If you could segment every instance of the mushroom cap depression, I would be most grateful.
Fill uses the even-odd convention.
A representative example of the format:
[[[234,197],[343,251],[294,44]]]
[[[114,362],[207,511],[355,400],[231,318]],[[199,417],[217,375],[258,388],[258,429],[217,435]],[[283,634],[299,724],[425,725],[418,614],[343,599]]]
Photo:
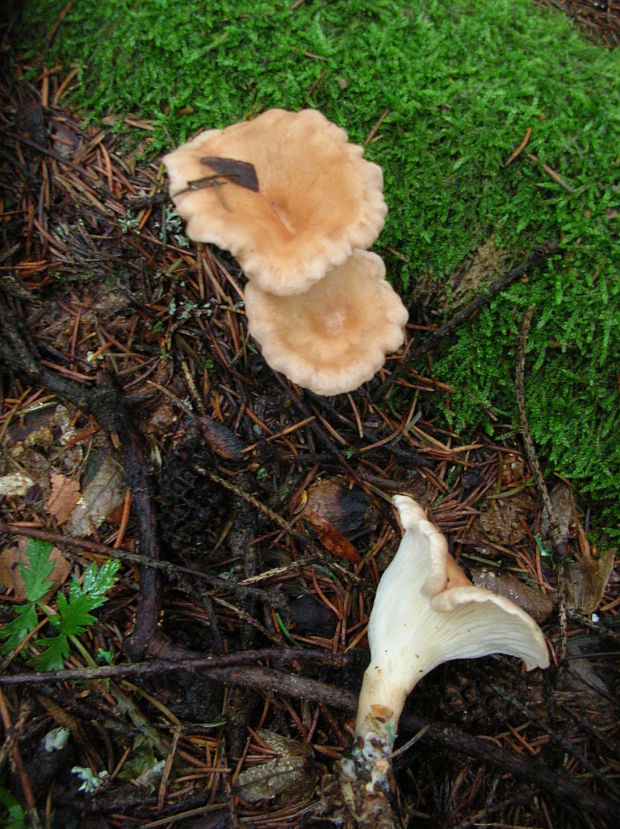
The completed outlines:
[[[245,302],[249,331],[260,344],[264,359],[274,369],[283,373],[292,381],[321,395],[330,395],[352,391],[371,378],[384,363],[386,353],[399,349],[404,339],[403,328],[409,315],[399,297],[385,279],[385,267],[381,258],[372,252],[356,250],[342,265],[333,269],[321,280],[304,293],[291,296],[276,296],[264,292],[250,280],[245,289]]]
[[[450,560],[446,539],[438,529],[428,521],[421,506],[407,496],[395,496],[393,502],[397,508],[405,533],[396,555],[380,579],[368,626],[371,662],[365,673],[359,700],[356,731],[362,734],[375,731],[385,732],[389,742],[393,742],[399,717],[407,695],[419,680],[440,663],[456,659],[469,659],[496,653],[508,654],[522,659],[527,669],[549,666],[549,659],[544,637],[535,621],[513,602],[488,590],[471,585],[454,560]]]
[[[307,109],[299,112],[271,109],[249,121],[238,123],[221,130],[208,130],[164,157],[170,180],[170,192],[178,212],[187,222],[187,235],[195,241],[211,243],[229,251],[237,258],[249,279],[254,281],[262,290],[281,295],[303,292],[333,267],[342,264],[355,248],[366,248],[373,244],[382,228],[387,209],[383,195],[383,177],[381,167],[362,158],[363,148],[348,142],[346,133],[315,110]],[[206,157],[232,159],[254,165],[258,180],[258,192],[221,177],[219,185],[187,189],[191,184],[217,171],[200,160]]]

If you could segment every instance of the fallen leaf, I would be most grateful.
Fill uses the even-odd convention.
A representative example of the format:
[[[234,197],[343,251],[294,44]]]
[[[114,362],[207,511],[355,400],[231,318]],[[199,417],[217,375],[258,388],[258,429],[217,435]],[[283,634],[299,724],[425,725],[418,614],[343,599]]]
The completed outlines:
[[[550,493],[550,500],[554,509],[554,516],[558,526],[559,538],[554,539],[559,542],[566,543],[569,533],[570,526],[573,516],[573,501],[570,487],[563,482],[559,482],[553,488]],[[551,529],[549,518],[545,509],[543,511],[541,522],[541,529],[544,536],[549,537]]]
[[[13,590],[15,599],[19,602],[25,601],[26,597],[24,583],[19,568],[19,562],[28,563],[26,552],[29,541],[28,537],[20,537],[17,547],[5,548],[0,555],[0,582],[6,587]],[[58,548],[52,547],[47,560],[53,560],[53,566],[52,570],[47,578],[52,584],[49,591],[42,597],[41,601],[45,602],[58,586],[64,582],[70,573],[70,565]]]
[[[589,615],[596,610],[602,598],[612,571],[614,562],[615,549],[607,549],[601,553],[598,559],[585,559],[569,564],[568,569],[567,590],[569,600],[575,608],[584,614]]]
[[[273,798],[279,795],[287,795],[287,803],[313,794],[316,781],[314,773],[309,763],[309,753],[306,744],[265,729],[260,729],[256,732],[260,738],[276,754],[260,765],[251,766],[240,773],[235,784],[235,790],[245,801],[252,802]]]
[[[50,495],[50,468],[73,478],[81,464],[83,455],[82,446],[71,443],[77,434],[70,413],[64,406],[58,405],[53,408],[43,407],[39,410],[33,411],[23,418],[17,419],[9,425],[2,448],[11,462],[16,465],[31,482],[30,486],[37,483],[41,489],[41,496],[44,500]]]
[[[109,514],[123,502],[125,490],[123,472],[112,454],[106,457],[93,478],[87,486],[72,513],[66,527],[67,532],[72,535],[87,536],[92,534],[92,527],[99,527]]]
[[[600,648],[600,641],[596,635],[583,634],[569,637],[567,644],[567,669],[560,673],[553,700],[558,704],[560,710],[564,707],[586,718],[599,728],[607,726],[616,726],[618,717],[617,706],[614,699],[613,674],[601,669],[602,665],[596,655]],[[611,678],[612,682],[605,681]]]
[[[316,512],[312,510],[304,510],[303,517],[311,526],[315,532],[319,541],[332,555],[345,560],[353,564],[358,564],[361,560],[358,552],[354,545],[331,525],[327,520],[323,518]]]
[[[255,167],[251,163],[230,158],[222,157],[209,157],[200,158],[201,163],[208,165],[219,175],[227,177],[239,185],[255,192],[259,192],[259,185]]]
[[[0,477],[0,497],[23,497],[34,483],[33,479],[24,473],[18,472]]]
[[[50,476],[51,488],[51,493],[46,504],[46,508],[51,515],[55,517],[59,525],[64,523],[68,520],[80,498],[80,489],[79,482],[63,475],[54,473]]]
[[[445,280],[438,280],[428,275],[422,275],[416,279],[416,284],[413,290],[413,297],[419,306],[429,310],[435,315],[453,312],[467,303],[482,289],[491,282],[505,269],[509,256],[509,252],[497,245],[492,237],[483,242],[478,248],[471,251],[456,267]]]
[[[550,614],[554,608],[554,600],[549,596],[543,595],[540,591],[523,583],[511,574],[498,574],[487,568],[472,568],[470,572],[473,583],[477,586],[485,588],[512,601],[524,610],[539,623],[545,620]]]
[[[533,508],[533,502],[530,496],[524,490],[508,497],[500,498],[487,498],[482,506],[479,518],[479,524],[487,539],[508,547],[514,547],[527,539],[527,532],[518,517],[522,517],[527,523]]]
[[[367,495],[356,487],[350,487],[337,478],[323,478],[314,482],[304,493],[306,499],[303,506],[302,515],[306,517],[306,511],[312,511],[328,522],[334,529],[343,535],[350,541],[354,541],[356,537],[369,533],[376,518],[373,514],[372,505]]]

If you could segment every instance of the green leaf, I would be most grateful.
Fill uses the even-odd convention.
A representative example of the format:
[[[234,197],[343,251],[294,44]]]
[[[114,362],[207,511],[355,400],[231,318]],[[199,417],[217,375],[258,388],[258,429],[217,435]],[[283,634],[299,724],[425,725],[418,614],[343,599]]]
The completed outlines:
[[[16,617],[0,630],[0,637],[7,639],[2,648],[2,653],[7,654],[14,650],[23,640],[36,626],[38,621],[34,603],[29,603],[15,608]]]
[[[21,805],[11,793],[2,787],[0,787],[0,803],[7,808],[7,815],[2,821],[1,825],[10,829],[27,829],[26,814]]]
[[[58,636],[41,639],[37,643],[42,649],[41,653],[32,659],[31,662],[38,670],[59,670],[63,668],[64,664],[63,660],[69,655],[69,646],[67,638],[64,634]]]
[[[83,633],[87,628],[97,620],[88,611],[92,609],[95,601],[91,596],[84,594],[74,597],[70,597],[69,602],[62,593],[59,593],[57,602],[59,623],[56,625],[59,633],[66,636],[73,635],[77,635]]]
[[[53,547],[50,542],[37,539],[30,539],[26,550],[26,554],[29,564],[19,562],[19,570],[24,583],[26,595],[29,602],[35,602],[47,593],[53,585],[51,581],[46,581],[53,568],[53,561],[48,558]]]
[[[113,663],[114,653],[110,648],[110,650],[106,650],[100,647],[97,652],[97,660],[100,662],[104,662],[109,665]]]
[[[72,582],[70,590],[70,599],[76,598],[80,595],[88,595],[92,603],[88,609],[93,609],[103,604],[106,600],[105,594],[111,589],[117,580],[116,575],[120,565],[120,561],[111,559],[102,564],[100,568],[94,563],[90,565],[85,574],[81,585],[75,580]]]
[[[82,583],[75,577],[71,581],[68,598],[60,591],[57,596],[57,613],[49,615],[49,622],[59,635],[40,640],[36,643],[42,648],[42,652],[32,660],[32,664],[40,670],[54,670],[63,668],[63,661],[69,654],[69,646],[68,637],[81,634],[97,619],[89,612],[106,601],[105,593],[114,585],[120,562],[115,560],[108,560],[100,568],[95,564],[90,565],[85,574]]]

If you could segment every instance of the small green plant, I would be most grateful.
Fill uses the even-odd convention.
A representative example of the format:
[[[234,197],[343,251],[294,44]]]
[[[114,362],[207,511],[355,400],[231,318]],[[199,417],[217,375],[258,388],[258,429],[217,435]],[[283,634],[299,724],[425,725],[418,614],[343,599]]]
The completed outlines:
[[[95,775],[90,768],[76,766],[71,769],[72,773],[76,774],[82,782],[78,790],[88,793],[93,793],[101,787],[109,776],[109,772],[105,770],[100,771]]]
[[[51,612],[43,603],[43,599],[53,586],[49,579],[53,566],[50,556],[52,545],[46,541],[30,539],[26,552],[28,563],[19,562],[19,568],[26,594],[26,603],[15,608],[15,618],[0,631],[0,637],[5,640],[1,650],[4,655],[14,650],[38,626],[40,610],[45,614],[56,635],[42,638],[35,635],[32,642],[40,648],[39,654],[30,660],[30,664],[41,670],[55,670],[63,667],[63,660],[69,655],[69,641],[84,632],[97,619],[89,612],[103,605],[107,599],[106,594],[116,582],[116,576],[120,563],[112,559],[99,566],[94,563],[88,567],[81,582],[74,575],[70,584],[68,598],[60,591],[57,595],[57,612]]]
[[[6,789],[0,787],[0,803],[7,809],[0,819],[0,826],[10,829],[28,829],[29,825],[26,812],[13,795]]]

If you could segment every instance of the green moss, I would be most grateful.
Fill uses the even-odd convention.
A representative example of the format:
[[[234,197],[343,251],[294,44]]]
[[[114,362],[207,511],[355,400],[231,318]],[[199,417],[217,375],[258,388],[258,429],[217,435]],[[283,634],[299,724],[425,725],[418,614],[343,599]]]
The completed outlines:
[[[78,64],[79,82],[71,102],[96,119],[129,113],[153,121],[151,150],[154,154],[182,141],[201,127],[221,127],[275,105],[292,109],[314,105],[346,129],[353,140],[362,143],[385,109],[389,111],[366,154],[383,166],[390,213],[376,249],[385,256],[392,282],[404,290],[421,275],[442,278],[490,234],[516,257],[551,238],[562,237],[564,256],[496,300],[472,325],[463,327],[435,366],[436,375],[456,388],[451,405],[458,428],[491,427],[485,407],[497,410],[503,422],[515,420],[513,383],[515,339],[523,309],[534,300],[538,305],[529,343],[527,389],[532,431],[549,469],[561,471],[595,499],[614,499],[619,483],[617,392],[614,370],[618,357],[618,201],[620,113],[620,54],[588,43],[564,16],[525,0],[422,0],[412,5],[388,0],[308,0],[292,10],[290,0],[170,3],[165,0],[75,0],[45,57],[45,63]],[[22,34],[53,24],[65,0],[40,0],[27,6]],[[504,162],[530,126],[533,132],[527,149],[561,175],[574,192],[567,191],[524,155],[505,169]],[[40,53],[40,44],[29,44],[33,59]]]

